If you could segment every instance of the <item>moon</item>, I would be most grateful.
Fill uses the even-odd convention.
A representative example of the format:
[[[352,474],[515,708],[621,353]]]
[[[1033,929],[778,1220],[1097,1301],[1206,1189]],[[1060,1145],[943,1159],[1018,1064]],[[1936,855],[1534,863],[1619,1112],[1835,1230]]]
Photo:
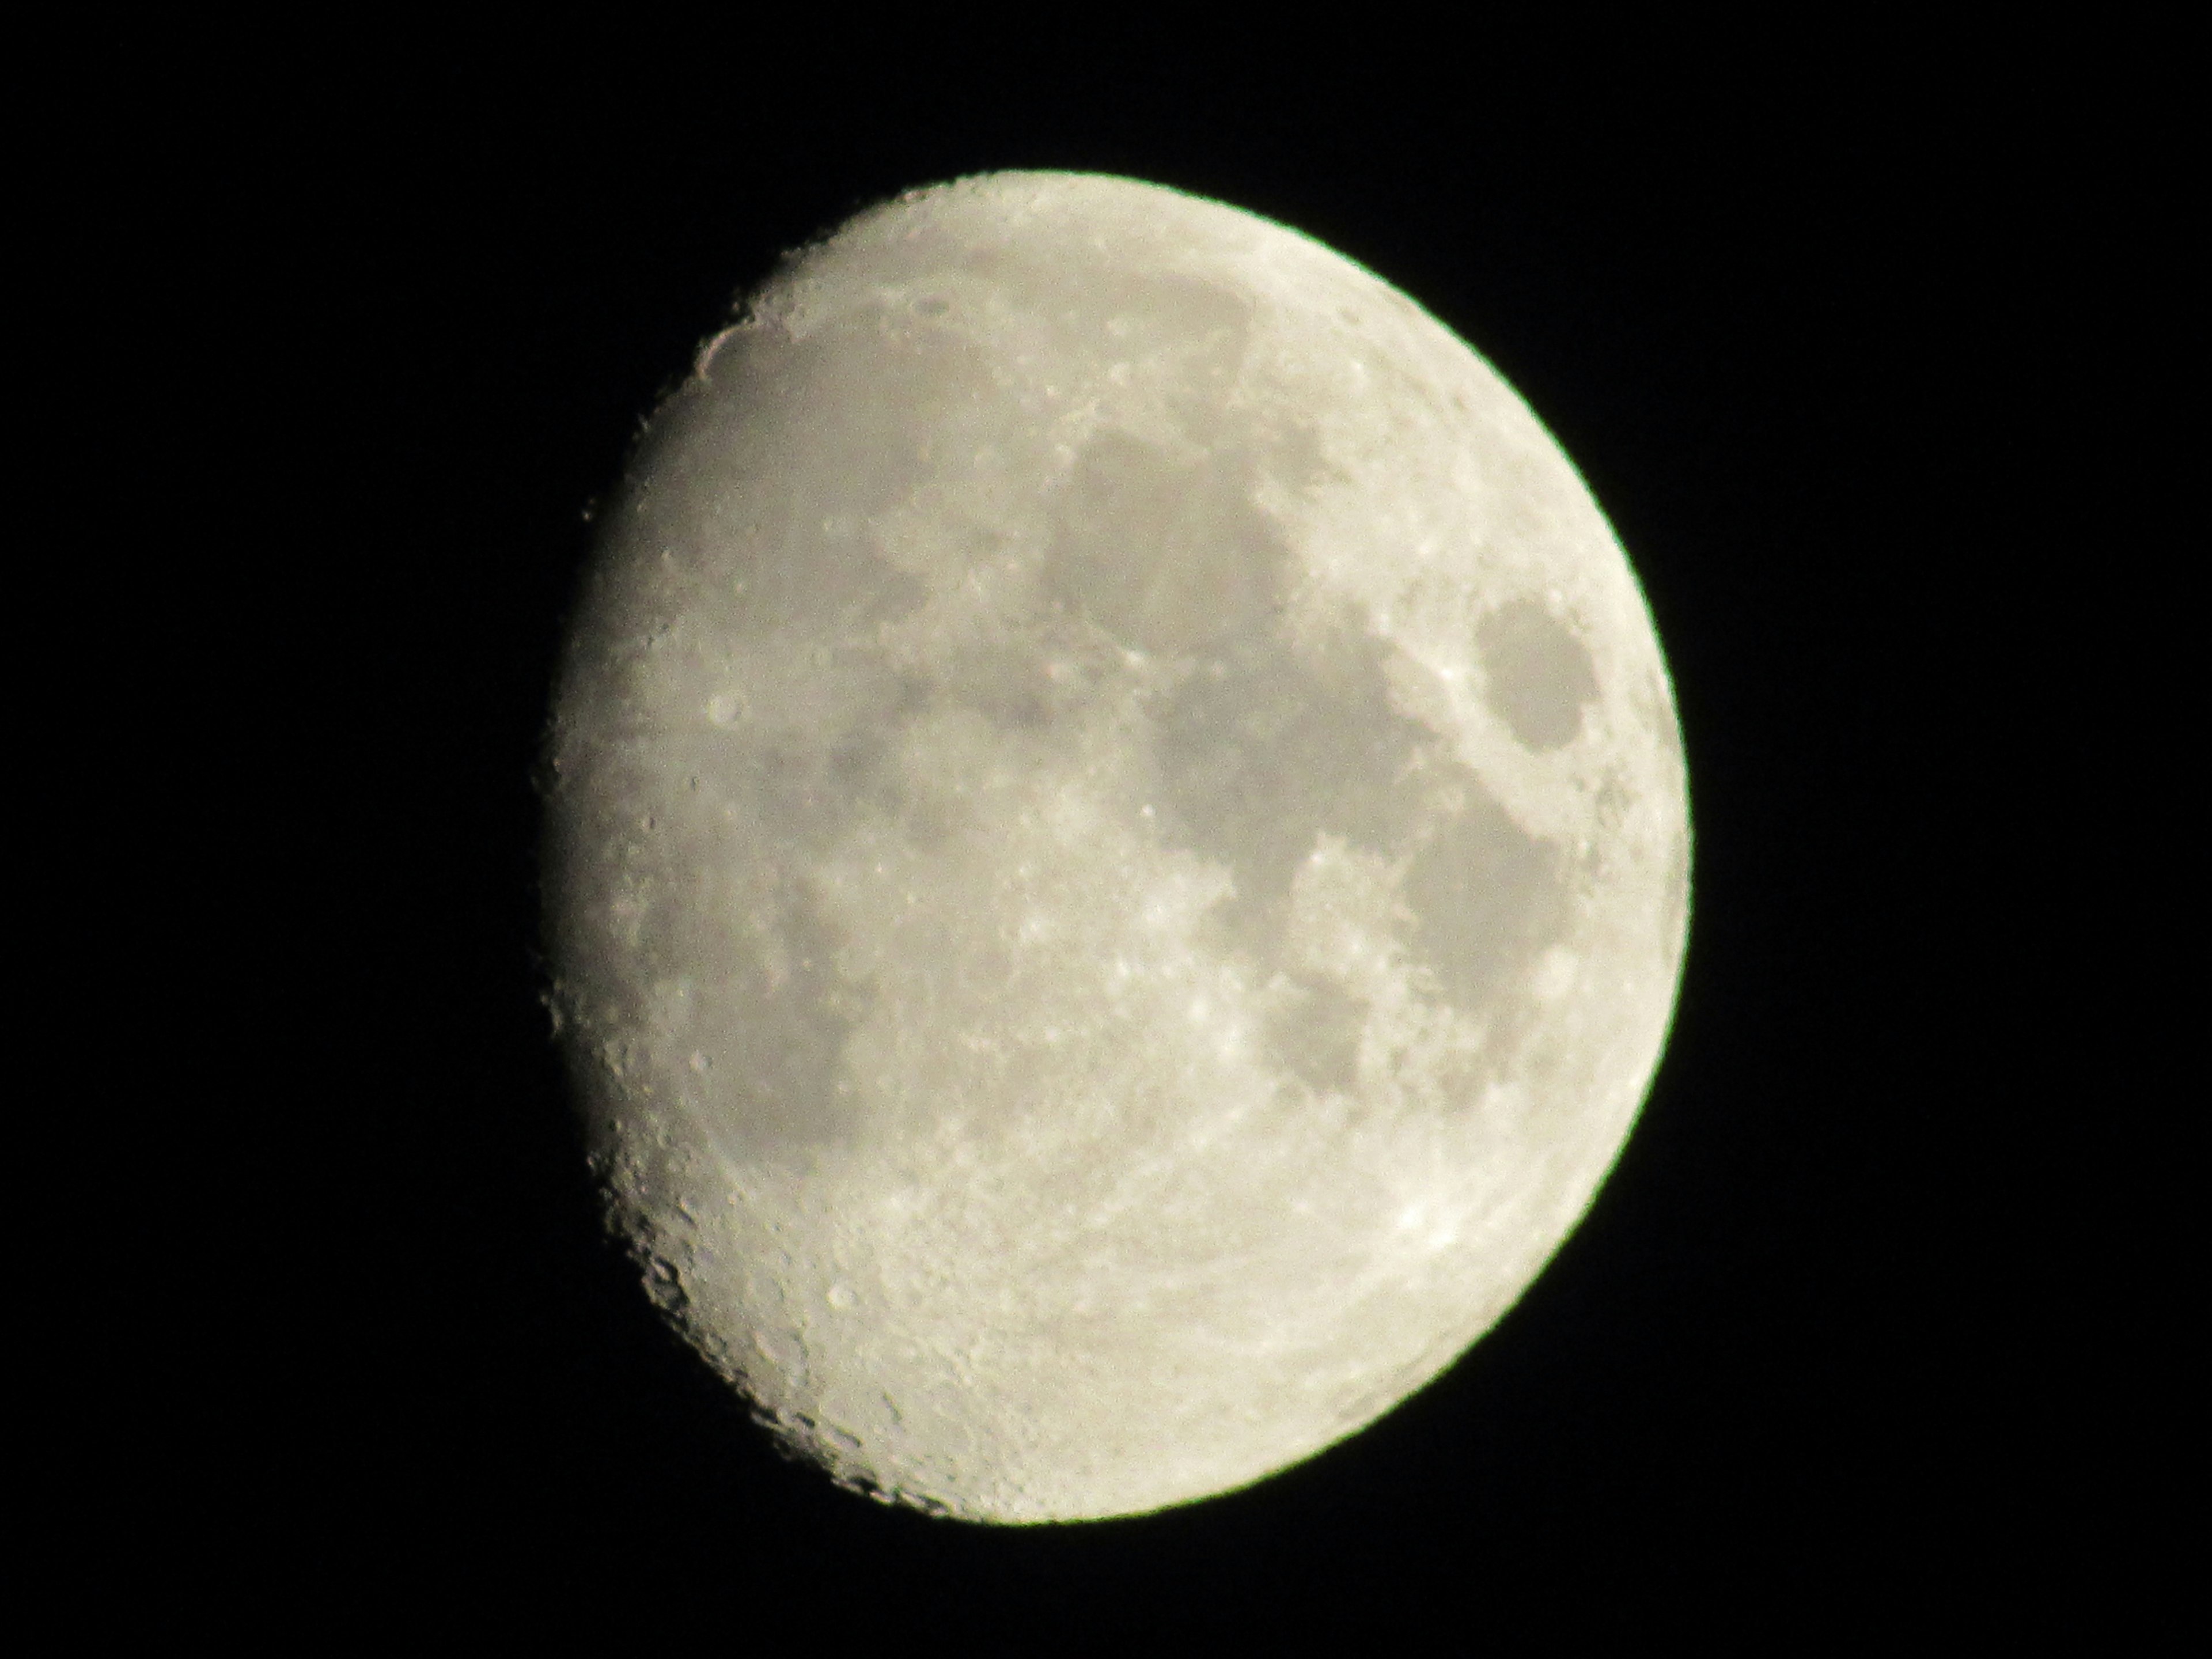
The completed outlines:
[[[1379,277],[1297,232],[1225,204],[1113,176],[1006,172],[920,191],[872,208],[785,262],[647,422],[579,592],[549,726],[544,861],[550,1004],[612,1215],[666,1315],[776,1432],[845,1486],[937,1513],[1011,1524],[1130,1516],[1245,1486],[1357,1431],[1432,1378],[1504,1315],[1585,1212],[1631,1130],[1665,1042],[1686,935],[1690,846],[1686,773],[1668,673],[1631,565],[1572,465],[1503,379],[1449,330]]]

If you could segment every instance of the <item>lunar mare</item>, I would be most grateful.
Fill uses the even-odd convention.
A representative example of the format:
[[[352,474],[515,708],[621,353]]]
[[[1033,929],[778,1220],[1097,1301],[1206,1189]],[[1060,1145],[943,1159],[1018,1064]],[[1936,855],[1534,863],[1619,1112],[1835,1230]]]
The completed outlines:
[[[1665,1038],[1687,927],[1687,798],[1671,688],[1627,559],[1571,465],[1504,382],[1453,334],[1377,277],[1297,233],[1221,204],[1105,176],[1007,173],[917,192],[872,210],[786,264],[649,422],[582,591],[553,708],[545,845],[553,1005],[613,1206],[663,1307],[776,1430],[845,1483],[931,1510],[1004,1522],[1139,1513],[1249,1484],[1358,1430],[1437,1373],[1506,1311],[1585,1210],[1632,1124]]]

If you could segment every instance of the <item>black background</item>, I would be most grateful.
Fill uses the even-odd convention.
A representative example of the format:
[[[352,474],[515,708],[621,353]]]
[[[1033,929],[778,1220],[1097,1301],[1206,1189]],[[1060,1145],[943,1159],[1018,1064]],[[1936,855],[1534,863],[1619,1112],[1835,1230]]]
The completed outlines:
[[[1693,1627],[1771,1640],[2127,1601],[2112,1548],[2162,1488],[2105,1385],[2144,1364],[2105,1290],[2099,1141],[2079,1127],[2094,998],[2056,1020],[2029,991],[2051,942],[2101,925],[2063,866],[2097,750],[2045,644],[2051,549],[2097,560],[2112,531],[2046,479],[2055,453],[2098,465],[2100,416],[2063,415],[2119,341],[2110,266],[2134,259],[2119,200],[2155,139],[2091,130],[2064,40],[2021,52],[1972,33],[1764,42],[1585,28],[1419,42],[1385,59],[1334,31],[1255,45],[1059,20],[1018,34],[865,24],[646,40],[606,16],[507,37],[316,38],[182,100],[207,143],[159,185],[255,349],[240,387],[256,411],[236,496],[259,536],[232,574],[275,612],[269,638],[208,672],[238,693],[278,911],[252,980],[282,1011],[276,1174],[252,1206],[258,1300],[234,1351],[208,1356],[228,1407],[192,1449],[237,1581],[316,1612],[420,1615],[454,1597],[657,1626],[681,1617],[760,1640],[794,1610],[847,1638],[1146,1647],[1437,1630],[1451,1652]],[[1383,275],[1477,345],[1574,456],[1632,555],[1674,672],[1698,841],[1692,934],[1675,1030],[1639,1127],[1590,1216],[1512,1314],[1446,1376],[1355,1439],[1249,1491],[1154,1517],[1073,1528],[996,1531],[880,1509],[786,1462],[657,1320],[598,1219],[537,992],[532,773],[564,605],[639,421],[776,256],[897,189],[1004,166],[1116,171],[1220,198],[1302,228]]]

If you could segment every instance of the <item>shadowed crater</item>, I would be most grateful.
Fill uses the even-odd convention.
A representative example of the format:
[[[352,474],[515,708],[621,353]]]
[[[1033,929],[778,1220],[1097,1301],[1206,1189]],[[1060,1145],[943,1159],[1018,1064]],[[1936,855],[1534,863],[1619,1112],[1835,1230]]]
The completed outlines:
[[[1535,599],[1518,599],[1485,617],[1476,628],[1476,641],[1485,675],[1485,701],[1524,747],[1540,752],[1557,749],[1571,741],[1580,730],[1585,708],[1598,690],[1589,653],[1579,640]]]

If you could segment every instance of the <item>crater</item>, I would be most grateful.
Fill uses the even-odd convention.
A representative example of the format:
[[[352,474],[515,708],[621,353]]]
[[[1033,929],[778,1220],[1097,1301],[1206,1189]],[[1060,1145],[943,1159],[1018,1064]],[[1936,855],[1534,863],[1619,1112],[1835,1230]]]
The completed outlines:
[[[1516,599],[1484,617],[1476,628],[1476,641],[1485,676],[1485,702],[1524,747],[1538,752],[1557,750],[1572,740],[1580,731],[1586,705],[1596,697],[1598,689],[1589,650],[1570,629],[1534,599]]]

